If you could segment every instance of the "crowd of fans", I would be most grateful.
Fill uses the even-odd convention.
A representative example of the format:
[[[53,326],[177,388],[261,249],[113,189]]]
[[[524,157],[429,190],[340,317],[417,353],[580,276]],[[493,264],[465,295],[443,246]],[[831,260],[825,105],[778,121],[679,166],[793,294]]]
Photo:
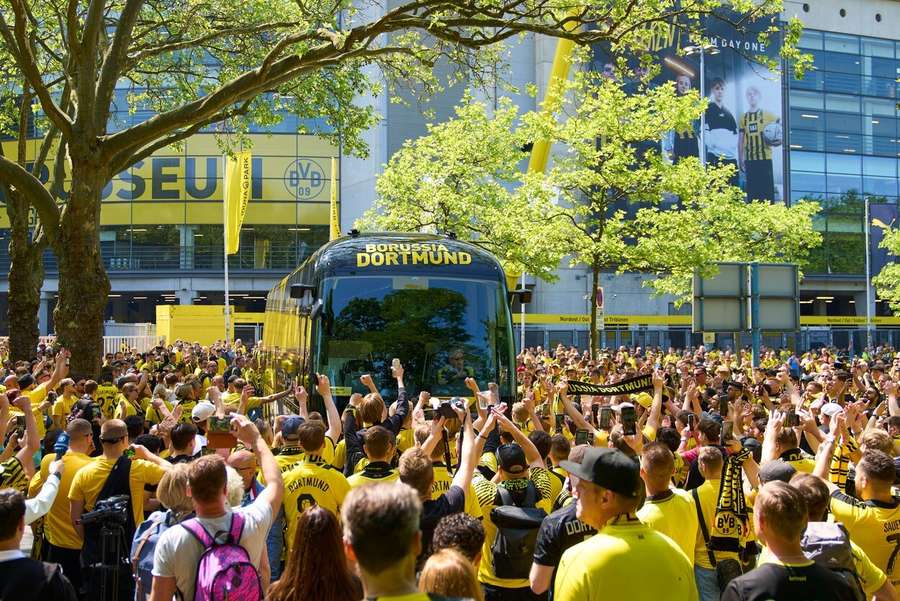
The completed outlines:
[[[513,398],[501,398],[498,385],[466,378],[469,398],[438,399],[404,386],[404,367],[395,359],[387,382],[361,376],[367,395],[355,394],[339,409],[326,376],[314,376],[313,391],[299,386],[262,397],[255,392],[260,376],[253,351],[237,343],[208,346],[178,342],[147,353],[124,352],[106,356],[98,381],[68,376],[68,351],[41,347],[33,362],[5,362],[0,408],[0,600],[114,600],[433,601],[452,599],[487,601],[552,600],[897,600],[900,541],[900,354],[881,346],[853,359],[827,348],[801,354],[768,349],[754,368],[748,353],[704,349],[621,348],[592,357],[574,348],[528,349],[519,355]],[[621,386],[611,394],[570,394],[570,382]]]

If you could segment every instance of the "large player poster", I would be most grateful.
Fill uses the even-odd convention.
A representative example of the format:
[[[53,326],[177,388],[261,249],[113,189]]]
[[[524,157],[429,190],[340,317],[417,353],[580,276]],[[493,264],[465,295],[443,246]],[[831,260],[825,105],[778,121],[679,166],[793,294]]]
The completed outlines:
[[[654,37],[650,50],[658,62],[659,72],[649,85],[673,82],[679,95],[698,89],[707,98],[709,103],[704,116],[705,133],[701,149],[701,119],[697,120],[691,131],[670,131],[657,145],[666,161],[676,161],[687,156],[701,157],[710,165],[726,163],[736,168],[732,183],[744,190],[749,200],[785,201],[781,77],[763,64],[761,59],[778,57],[780,42],[778,35],[771,35],[765,43],[759,41],[759,34],[773,24],[770,19],[749,23],[737,30],[725,20],[711,17],[706,22],[704,42],[707,47],[703,60],[705,89],[701,90],[700,54],[685,55],[684,49],[695,45],[679,27],[669,26],[668,31]],[[596,52],[597,68],[612,78],[614,60],[601,49]],[[739,16],[729,13],[728,20],[739,21]]]

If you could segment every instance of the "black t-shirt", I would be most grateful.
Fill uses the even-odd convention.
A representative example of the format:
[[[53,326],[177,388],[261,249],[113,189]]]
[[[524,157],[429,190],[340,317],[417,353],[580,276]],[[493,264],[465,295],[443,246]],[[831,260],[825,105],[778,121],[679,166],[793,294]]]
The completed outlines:
[[[718,106],[714,103],[710,103],[707,108],[705,117],[706,125],[710,130],[721,129],[725,129],[737,134],[737,124],[733,116],[727,108]]]
[[[76,601],[77,597],[71,584],[62,573],[59,564],[45,563],[26,558],[21,558],[8,561],[0,562],[0,600],[7,601]]]
[[[721,596],[721,601],[855,601],[856,597],[849,584],[839,575],[824,567],[814,563],[807,566],[786,566],[778,564],[767,563],[731,581]]]
[[[596,533],[594,528],[577,518],[577,504],[574,502],[569,505],[552,513],[544,518],[538,533],[536,540],[533,561],[538,565],[554,567],[554,573],[551,585],[555,580],[555,573],[564,552],[573,546],[582,542]]]
[[[458,486],[452,485],[448,490],[436,499],[426,500],[423,504],[423,509],[420,521],[420,528],[422,532],[423,546],[423,553],[419,558],[423,561],[429,554],[434,531],[439,521],[446,516],[463,512],[465,508],[465,491]]]

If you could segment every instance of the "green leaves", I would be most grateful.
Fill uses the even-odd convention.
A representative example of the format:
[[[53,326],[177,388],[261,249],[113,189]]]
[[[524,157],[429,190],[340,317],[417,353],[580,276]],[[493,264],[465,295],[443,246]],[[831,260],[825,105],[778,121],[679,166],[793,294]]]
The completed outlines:
[[[872,278],[872,282],[876,289],[879,298],[887,301],[894,314],[900,314],[900,265],[895,261],[889,261],[878,274]],[[900,229],[896,229],[887,224],[879,222],[870,224],[864,224],[864,227],[878,226],[883,230],[883,237],[879,247],[886,249],[894,256],[900,256]]]
[[[460,237],[484,245],[505,261],[549,280],[562,258],[597,269],[653,273],[657,277],[649,282],[655,292],[675,295],[681,302],[689,297],[692,274],[697,269],[708,273],[718,261],[784,261],[804,263],[822,238],[811,226],[820,206],[812,202],[796,202],[792,207],[765,202],[746,202],[742,190],[729,184],[733,167],[702,167],[698,159],[688,158],[673,164],[660,155],[658,142],[669,130],[686,131],[706,106],[696,93],[679,96],[671,84],[628,94],[619,83],[583,72],[567,85],[567,107],[558,115],[530,112],[520,116],[506,99],[492,115],[484,104],[467,98],[453,121],[429,127],[428,135],[408,143],[392,159],[377,182],[378,200],[359,225],[364,228],[409,231],[453,231]],[[553,163],[546,174],[523,173],[526,141],[548,139],[554,147]]]

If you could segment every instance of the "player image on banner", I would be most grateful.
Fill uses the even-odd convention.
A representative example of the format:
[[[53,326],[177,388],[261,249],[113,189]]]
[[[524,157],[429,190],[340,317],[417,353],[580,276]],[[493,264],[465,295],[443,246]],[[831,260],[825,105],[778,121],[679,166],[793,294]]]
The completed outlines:
[[[727,14],[730,19],[708,18],[702,42],[706,49],[703,59],[704,73],[700,74],[701,62],[699,54],[684,51],[699,44],[683,35],[683,29],[675,26],[654,36],[647,49],[656,56],[661,67],[649,85],[673,84],[677,94],[699,93],[708,103],[703,116],[704,131],[701,142],[701,120],[697,119],[686,131],[671,131],[653,143],[665,161],[672,163],[691,157],[701,158],[710,166],[729,165],[734,171],[729,182],[745,191],[748,200],[785,201],[782,114],[782,95],[780,74],[769,70],[763,61],[779,56],[778,37],[774,36],[765,43],[759,41],[759,34],[772,24],[772,20],[744,23],[743,29],[736,29],[726,21],[741,22],[737,15]],[[597,70],[611,77],[613,61],[607,49],[597,47]]]

